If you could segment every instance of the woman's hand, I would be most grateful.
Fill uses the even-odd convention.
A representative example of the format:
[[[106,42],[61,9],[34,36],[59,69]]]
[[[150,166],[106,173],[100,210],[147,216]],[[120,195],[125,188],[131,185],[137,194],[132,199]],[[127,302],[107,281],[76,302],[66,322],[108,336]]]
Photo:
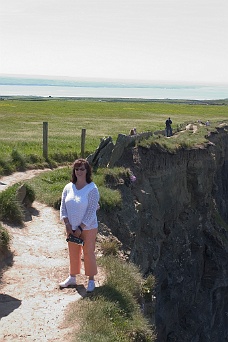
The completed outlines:
[[[74,236],[79,237],[80,237],[81,233],[80,229],[78,228],[74,231],[73,232]]]
[[[67,237],[74,232],[72,232],[72,227],[70,223],[69,222],[65,224],[66,228],[66,233]]]

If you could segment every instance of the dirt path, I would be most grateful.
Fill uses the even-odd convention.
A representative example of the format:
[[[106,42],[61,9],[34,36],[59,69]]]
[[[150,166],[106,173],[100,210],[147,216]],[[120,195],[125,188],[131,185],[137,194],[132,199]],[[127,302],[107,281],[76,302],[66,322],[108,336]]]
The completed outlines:
[[[82,298],[86,293],[85,287],[87,280],[84,275],[77,276],[77,288],[59,289],[58,283],[67,277],[69,265],[68,257],[67,244],[65,240],[64,229],[63,225],[59,221],[59,212],[38,202],[34,202],[31,212],[31,219],[26,222],[24,228],[6,226],[12,236],[11,247],[13,254],[13,265],[5,269],[0,285],[0,342],[15,341],[21,341],[25,342],[36,341],[40,342],[55,341],[69,341],[69,329],[62,325],[68,304]],[[29,174],[16,173],[10,178],[1,178],[0,182],[4,183],[5,187],[19,181],[18,177],[22,180],[34,175],[34,171]],[[96,287],[100,284],[96,278]]]
[[[4,176],[0,178],[0,191],[2,191],[6,189],[9,186],[13,185],[13,184],[21,181],[30,179],[39,174],[46,171],[52,171],[49,169],[39,169],[37,170],[28,170],[24,172],[16,172],[8,176]]]

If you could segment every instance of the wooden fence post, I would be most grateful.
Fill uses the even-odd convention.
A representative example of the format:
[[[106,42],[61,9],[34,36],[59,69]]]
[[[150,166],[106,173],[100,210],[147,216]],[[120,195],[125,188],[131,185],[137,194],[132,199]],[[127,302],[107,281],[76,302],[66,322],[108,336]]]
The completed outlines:
[[[81,157],[84,158],[85,150],[85,143],[86,129],[82,129],[81,136]]]
[[[46,160],[48,157],[48,122],[43,122],[43,156]]]

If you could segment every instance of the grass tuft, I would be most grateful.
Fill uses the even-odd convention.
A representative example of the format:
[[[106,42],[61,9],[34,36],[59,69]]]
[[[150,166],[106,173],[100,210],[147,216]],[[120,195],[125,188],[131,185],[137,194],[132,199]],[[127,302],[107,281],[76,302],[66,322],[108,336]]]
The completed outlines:
[[[21,185],[22,184],[18,183],[10,187],[0,193],[0,220],[14,224],[22,225],[23,223],[24,217],[24,213],[25,209],[22,203],[19,202],[17,198],[17,193],[18,189]],[[31,204],[35,199],[35,193],[33,189],[30,185],[26,184],[25,183],[26,191],[26,201],[27,201]]]
[[[116,208],[120,209],[122,206],[122,200],[120,192],[117,190],[113,190],[108,188],[104,186],[100,186],[99,188],[100,196],[100,201],[99,201],[101,209],[102,209],[107,212],[111,212],[114,208]]]
[[[142,313],[138,301],[141,290],[142,278],[137,267],[132,264],[124,262],[117,258],[109,256],[100,258],[100,264],[105,268],[107,277],[103,286],[96,288],[93,294],[83,300],[72,305],[73,310],[69,317],[72,322],[75,321],[75,316],[81,324],[79,330],[75,333],[73,341],[79,341],[83,342],[90,341],[99,342],[97,341],[112,342],[120,341],[127,342],[133,341],[142,342],[150,342],[155,341],[155,335],[152,328]]]
[[[101,249],[104,256],[108,256],[111,255],[116,256],[118,254],[119,246],[118,242],[114,239],[113,239],[110,238],[103,241],[102,241],[101,245]]]
[[[23,207],[16,197],[16,193],[17,189],[16,185],[13,186],[8,188],[0,193],[0,220],[15,224],[19,224],[20,225],[23,223],[24,213]]]
[[[16,170],[21,171],[25,171],[26,169],[26,163],[25,159],[18,151],[14,149],[11,154],[13,164],[15,165]]]
[[[9,161],[3,160],[1,157],[0,160],[0,175],[9,175],[15,171],[15,170],[11,164],[12,163],[7,162]]]
[[[0,223],[0,255],[3,250],[9,246],[10,237],[8,232],[7,229],[5,229]]]

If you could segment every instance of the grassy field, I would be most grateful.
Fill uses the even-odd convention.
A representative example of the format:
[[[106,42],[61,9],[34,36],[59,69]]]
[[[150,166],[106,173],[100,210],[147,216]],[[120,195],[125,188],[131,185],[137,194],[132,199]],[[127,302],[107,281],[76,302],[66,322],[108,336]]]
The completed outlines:
[[[228,121],[228,105],[152,102],[112,102],[64,100],[51,100],[42,101],[5,100],[0,102],[0,175],[1,173],[1,161],[13,158],[19,162],[19,155],[32,156],[31,160],[36,160],[35,155],[42,159],[42,130],[44,121],[49,123],[49,153],[63,159],[65,154],[66,160],[74,153],[80,154],[80,137],[82,128],[86,128],[87,132],[86,141],[86,148],[87,152],[93,152],[99,144],[100,138],[112,136],[114,141],[119,133],[128,134],[131,127],[136,127],[138,132],[164,129],[164,121],[170,116],[173,121],[173,129],[184,122],[191,123],[200,120],[205,121],[210,119],[210,123]],[[80,329],[80,336],[74,340],[87,341],[154,341],[155,337],[150,325],[141,312],[138,301],[139,297],[148,298],[151,302],[154,283],[142,279],[137,270],[126,262],[120,263],[117,258],[103,260],[102,266],[106,269],[107,277],[104,286],[96,291],[94,296],[86,300],[74,304],[75,315],[69,321],[75,322],[76,313],[82,321]],[[51,171],[34,178],[26,183],[36,193],[36,199],[49,205],[58,206],[62,189],[70,176],[70,169],[66,167],[55,171]],[[121,204],[119,194],[113,190],[105,187],[106,172],[117,175],[124,170],[98,170],[93,179],[99,187],[101,198],[101,210],[108,210]],[[15,219],[16,206],[15,201],[15,188],[11,187],[4,191],[0,197],[1,215],[0,220],[11,217]],[[7,246],[10,238],[0,224],[0,252],[2,246]],[[23,216],[19,211],[17,220],[22,220]],[[164,138],[167,142],[173,140]]]
[[[115,140],[119,133],[128,134],[131,127],[136,127],[138,132],[159,130],[164,128],[164,124],[167,117],[171,117],[174,128],[184,122],[190,123],[199,119],[203,121],[210,120],[211,122],[218,121],[223,121],[228,119],[228,102],[225,101],[219,104],[205,104],[179,101],[175,102],[121,101],[81,100],[54,99],[32,100],[6,99],[0,102],[0,161],[4,161],[11,158],[12,151],[16,151],[21,155],[30,156],[30,163],[37,163],[42,161],[43,147],[43,122],[48,122],[48,156],[57,162],[62,161],[69,161],[73,160],[76,154],[80,154],[81,148],[81,132],[82,128],[86,128],[86,154],[93,152],[98,146],[101,138],[110,136]]]

